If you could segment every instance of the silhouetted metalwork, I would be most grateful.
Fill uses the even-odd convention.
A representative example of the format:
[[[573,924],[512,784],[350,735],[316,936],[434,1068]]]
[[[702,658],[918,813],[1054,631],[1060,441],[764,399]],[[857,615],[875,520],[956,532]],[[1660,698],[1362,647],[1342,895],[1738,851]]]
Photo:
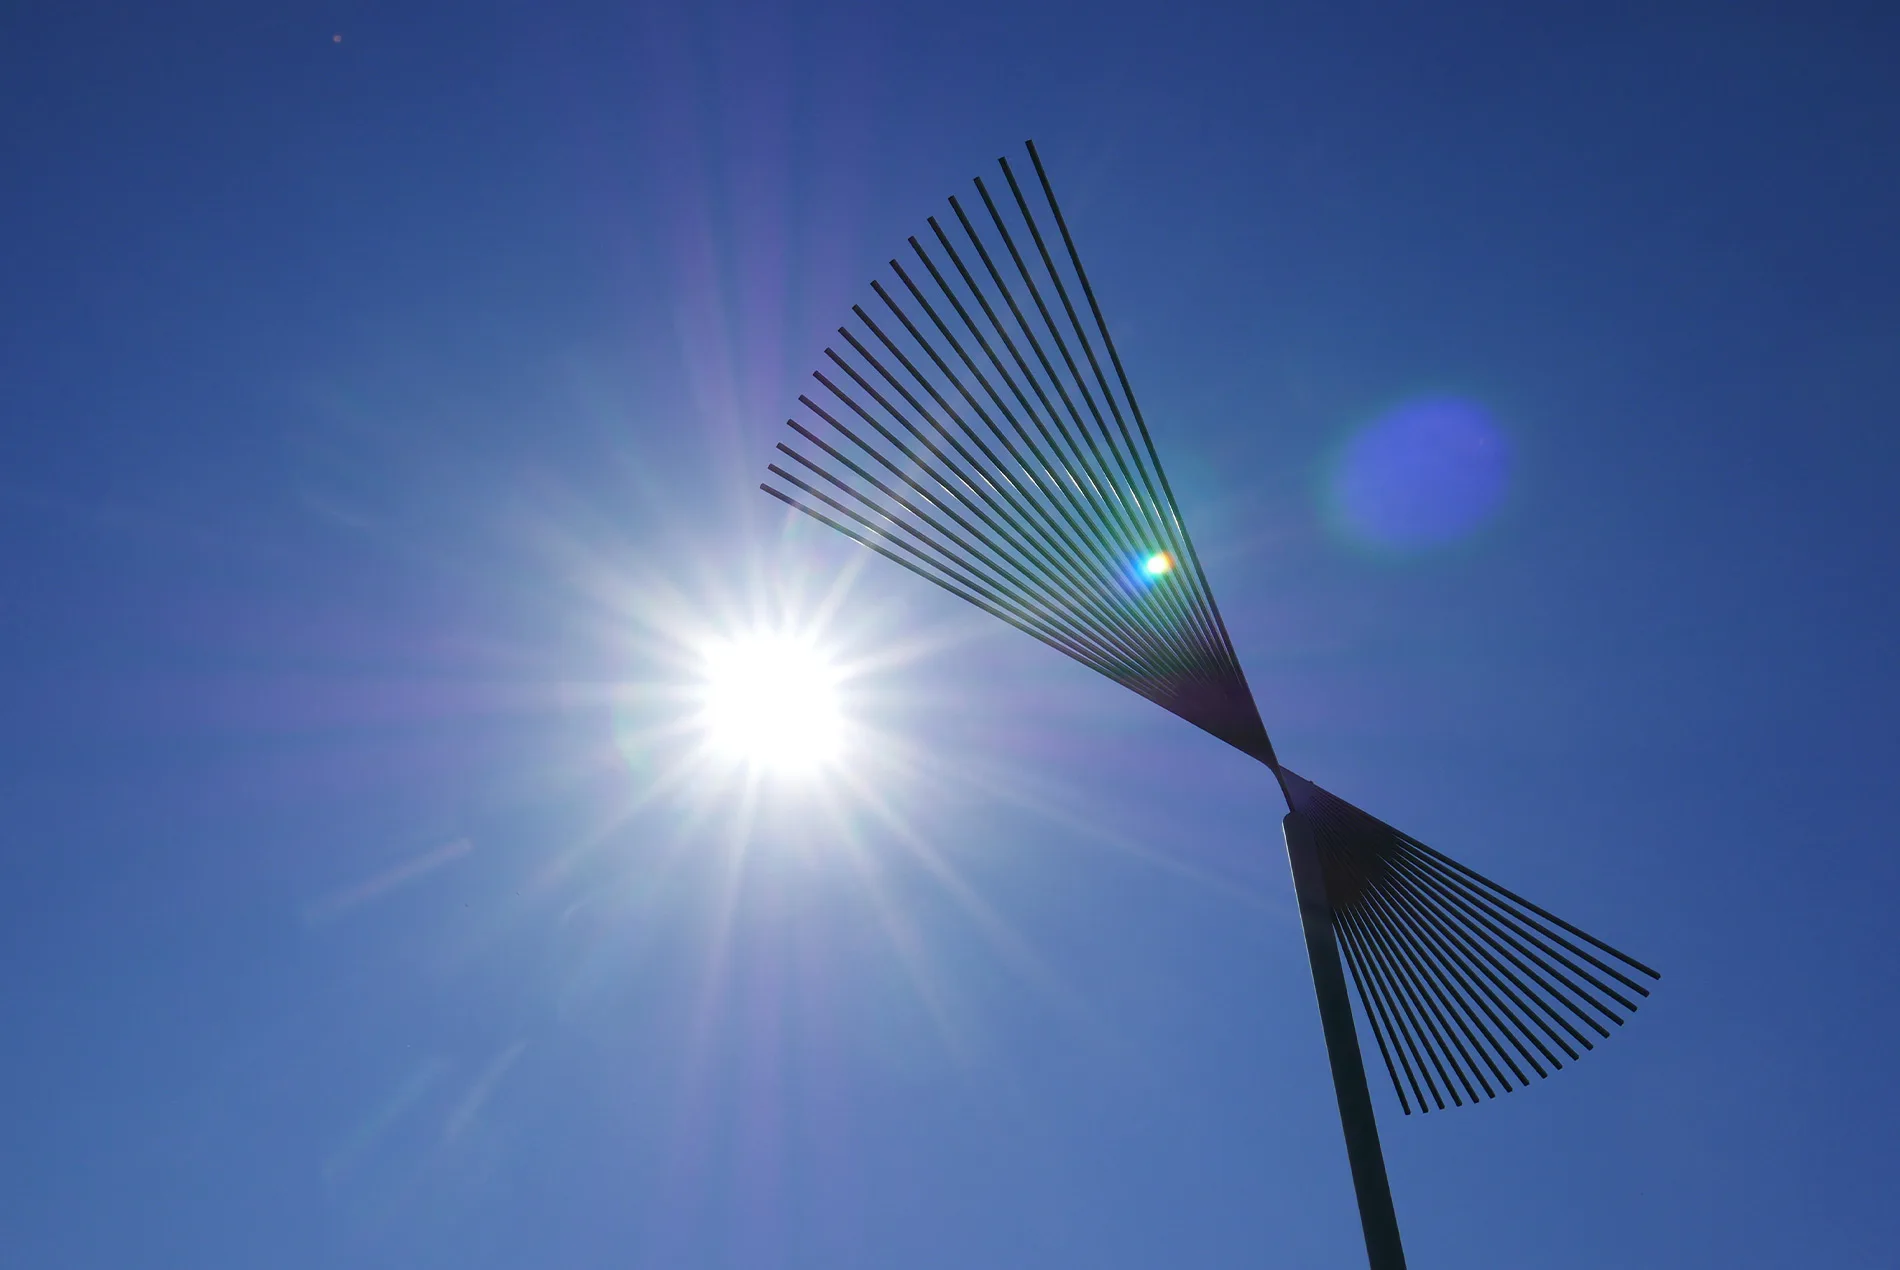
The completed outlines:
[[[876,307],[856,306],[809,394],[763,490],[1259,759],[1275,773],[1289,806],[1286,836],[1370,1259],[1378,1270],[1404,1265],[1340,958],[1341,954],[1402,1110],[1427,1112],[1506,1093],[1579,1057],[1635,1009],[1655,971],[1286,769],[1276,756],[1047,173],[1032,143],[1033,197],[1007,160],[1001,160],[1002,191],[975,180],[976,203],[950,198],[950,227],[933,216],[907,256],[889,261],[895,284],[873,281]]]
[[[1282,767],[1281,776],[1292,806],[1313,828],[1331,911],[1331,920],[1402,1109],[1428,1111],[1509,1092],[1578,1058],[1650,994],[1633,974],[1658,979],[1658,972]]]

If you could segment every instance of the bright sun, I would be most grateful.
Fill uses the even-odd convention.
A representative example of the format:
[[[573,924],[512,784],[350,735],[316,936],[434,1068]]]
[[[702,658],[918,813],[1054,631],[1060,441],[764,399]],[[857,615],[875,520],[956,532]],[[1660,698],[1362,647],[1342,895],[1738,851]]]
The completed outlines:
[[[756,768],[787,774],[807,774],[837,759],[842,746],[844,722],[839,700],[839,671],[808,642],[791,636],[767,634],[721,641],[706,648],[703,720],[712,745],[722,754]]]

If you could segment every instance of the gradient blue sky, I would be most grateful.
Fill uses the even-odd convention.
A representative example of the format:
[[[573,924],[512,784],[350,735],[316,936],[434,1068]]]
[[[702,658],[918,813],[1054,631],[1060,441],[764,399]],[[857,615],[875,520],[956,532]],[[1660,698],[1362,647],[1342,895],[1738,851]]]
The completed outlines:
[[[746,5],[72,4],[15,7],[0,27],[0,1088],[0,1261],[28,1267],[1350,1267],[1362,1256],[1267,774],[1177,720],[826,534],[792,529],[753,485],[804,374],[868,279],[949,193],[1033,136],[1049,162],[1280,751],[1292,766],[1662,968],[1662,990],[1630,1026],[1571,1072],[1481,1108],[1406,1120],[1378,1089],[1397,1204],[1416,1267],[1885,1267],[1895,1244],[1895,669],[1900,387],[1900,28],[1889,5]],[[809,619],[842,578],[825,636],[867,669],[853,707],[880,730],[878,796],[669,783],[681,745],[652,731],[698,632],[785,607]],[[1471,532],[1411,552],[1370,545],[1340,520],[1338,458],[1394,407],[1449,396],[1489,412],[1511,449],[1503,504]]]

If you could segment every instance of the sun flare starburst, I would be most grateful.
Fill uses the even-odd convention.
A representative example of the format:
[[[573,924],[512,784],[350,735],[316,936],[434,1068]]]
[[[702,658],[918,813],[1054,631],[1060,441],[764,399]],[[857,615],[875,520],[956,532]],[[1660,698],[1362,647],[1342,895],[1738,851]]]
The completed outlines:
[[[844,720],[839,698],[840,670],[810,641],[779,634],[756,634],[714,642],[704,649],[702,719],[709,745],[720,755],[756,768],[783,774],[808,774],[837,760],[843,747]]]

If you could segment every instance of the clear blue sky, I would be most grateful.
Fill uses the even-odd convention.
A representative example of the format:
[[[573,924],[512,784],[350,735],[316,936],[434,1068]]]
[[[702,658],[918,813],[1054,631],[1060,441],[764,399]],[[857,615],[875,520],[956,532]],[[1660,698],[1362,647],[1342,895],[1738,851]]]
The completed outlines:
[[[25,1267],[1347,1267],[1363,1261],[1267,773],[1181,722],[826,534],[791,530],[754,485],[805,374],[865,283],[952,191],[1033,136],[1050,164],[1280,751],[1290,765],[1663,969],[1653,1003],[1575,1070],[1481,1108],[1409,1120],[1377,1089],[1398,1206],[1415,1267],[1892,1265],[1895,1011],[1895,574],[1900,571],[1900,30],[1890,6],[1158,5],[68,5],[16,6],[0,41],[0,1262]],[[806,618],[844,577],[826,637],[870,668],[853,707],[880,730],[876,794],[773,788],[748,810],[712,778],[671,786],[680,744],[653,733],[689,632],[734,624],[775,587]],[[1399,550],[1351,532],[1340,464],[1396,407],[1449,399],[1493,422],[1511,450],[1501,506]]]

